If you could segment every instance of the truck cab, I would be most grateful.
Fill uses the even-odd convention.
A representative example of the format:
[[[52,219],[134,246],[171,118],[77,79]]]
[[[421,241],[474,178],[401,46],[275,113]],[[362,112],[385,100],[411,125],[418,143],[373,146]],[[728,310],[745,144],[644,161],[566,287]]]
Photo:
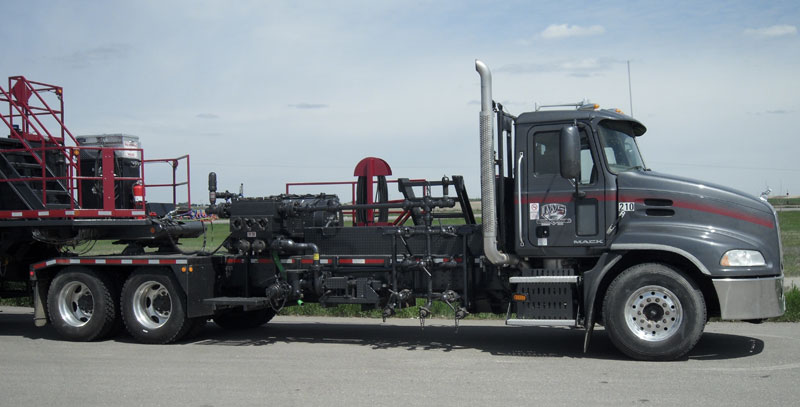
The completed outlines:
[[[519,292],[539,292],[565,286],[549,275],[567,275],[575,285],[575,321],[582,321],[590,333],[595,321],[604,323],[614,343],[624,352],[638,359],[662,358],[665,350],[687,349],[678,337],[697,335],[708,317],[757,322],[784,313],[782,252],[777,214],[767,201],[733,189],[696,180],[659,173],[647,167],[636,142],[647,130],[641,122],[616,110],[603,110],[592,104],[576,104],[569,109],[528,112],[515,117],[496,108],[499,123],[513,121],[513,157],[504,186],[513,185],[513,197],[501,213],[514,213],[499,222],[506,225],[505,247],[516,258],[523,277],[511,277]],[[548,313],[531,313],[529,308],[543,308],[541,301],[533,304],[524,300],[515,304],[518,317],[508,323],[520,325],[553,325]]]
[[[523,256],[586,256],[597,255],[608,248],[610,235],[620,209],[631,210],[630,206],[618,206],[617,173],[645,168],[635,139],[645,133],[645,127],[634,119],[613,111],[595,110],[594,104],[585,106],[577,105],[575,110],[539,111],[521,114],[515,121],[515,157],[517,166],[515,196],[515,205],[519,204],[516,213],[516,252]],[[561,134],[564,127],[576,129],[573,146],[578,172],[574,178],[565,178],[561,172]]]

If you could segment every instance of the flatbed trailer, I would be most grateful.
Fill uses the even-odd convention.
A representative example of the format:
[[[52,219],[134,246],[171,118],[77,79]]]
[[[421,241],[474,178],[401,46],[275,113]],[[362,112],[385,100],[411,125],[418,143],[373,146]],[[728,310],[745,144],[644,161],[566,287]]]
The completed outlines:
[[[404,307],[418,306],[421,325],[430,315],[434,300],[450,305],[455,323],[472,313],[488,312],[505,315],[507,325],[585,328],[587,350],[594,325],[601,322],[620,351],[637,360],[672,360],[694,348],[709,317],[757,322],[784,313],[782,250],[776,212],[766,201],[721,186],[655,173],[645,166],[635,140],[647,131],[642,123],[620,112],[580,102],[513,116],[491,98],[491,75],[485,63],[475,61],[481,80],[480,144],[481,158],[481,223],[474,215],[462,176],[430,180],[396,180],[402,200],[388,200],[390,167],[384,161],[370,157],[357,165],[356,199],[344,204],[335,194],[288,194],[254,198],[217,190],[217,174],[209,173],[209,214],[229,220],[230,234],[216,251],[184,252],[178,244],[179,239],[201,235],[199,225],[153,215],[141,193],[120,207],[120,197],[130,188],[147,186],[141,173],[119,177],[118,151],[101,146],[89,168],[104,168],[101,174],[82,175],[76,159],[86,147],[64,145],[49,133],[33,131],[29,97],[37,92],[10,81],[10,92],[3,91],[13,117],[28,118],[20,128],[3,116],[17,147],[0,149],[3,194],[0,224],[2,267],[1,280],[26,281],[33,293],[36,325],[51,323],[65,339],[87,341],[110,337],[123,325],[139,342],[170,343],[197,333],[210,318],[225,329],[242,329],[263,325],[284,307],[312,301],[326,307],[350,303],[381,310],[385,319]],[[81,256],[67,250],[75,242],[100,238],[116,239],[124,248],[119,255]],[[84,219],[81,193],[99,193],[94,202],[103,204]],[[59,159],[48,161],[44,153],[53,149]],[[443,223],[443,219],[460,218],[459,224]],[[19,173],[18,167],[37,173]]]

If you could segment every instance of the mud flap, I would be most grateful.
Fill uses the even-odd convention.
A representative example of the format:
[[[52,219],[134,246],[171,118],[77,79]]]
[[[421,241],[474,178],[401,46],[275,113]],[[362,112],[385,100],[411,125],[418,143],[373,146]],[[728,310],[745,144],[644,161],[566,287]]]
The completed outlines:
[[[36,327],[44,327],[48,321],[43,298],[46,298],[46,293],[43,293],[44,288],[42,284],[39,284],[39,280],[33,280],[33,297],[34,319],[34,323]]]

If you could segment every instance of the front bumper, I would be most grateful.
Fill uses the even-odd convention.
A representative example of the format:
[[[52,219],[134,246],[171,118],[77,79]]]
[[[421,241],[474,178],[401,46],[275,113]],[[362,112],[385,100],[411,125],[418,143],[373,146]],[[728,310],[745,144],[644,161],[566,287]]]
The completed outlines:
[[[780,316],[785,313],[785,301],[783,285],[784,277],[778,277],[735,279],[730,278],[720,279],[713,279],[713,284],[720,302],[721,318],[729,320],[738,320],[761,319]]]

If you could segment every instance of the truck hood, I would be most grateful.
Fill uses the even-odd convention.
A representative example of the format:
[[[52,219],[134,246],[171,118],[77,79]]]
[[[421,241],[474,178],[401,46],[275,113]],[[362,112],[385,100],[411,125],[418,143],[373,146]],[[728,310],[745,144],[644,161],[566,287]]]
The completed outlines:
[[[618,174],[618,187],[620,192],[636,190],[658,192],[688,196],[700,201],[711,200],[724,205],[735,205],[772,215],[771,207],[759,198],[741,191],[715,184],[697,180],[651,171],[626,171]]]

